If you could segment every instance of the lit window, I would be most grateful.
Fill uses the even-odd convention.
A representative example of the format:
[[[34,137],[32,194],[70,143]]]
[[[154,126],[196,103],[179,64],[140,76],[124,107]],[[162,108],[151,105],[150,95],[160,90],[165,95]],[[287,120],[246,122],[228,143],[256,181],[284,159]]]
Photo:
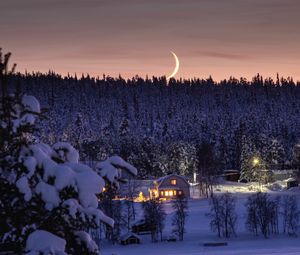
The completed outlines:
[[[162,192],[161,190],[161,196],[165,195],[164,194],[163,190]]]
[[[173,191],[171,191],[173,190],[169,191],[169,196],[173,196]]]
[[[174,193],[175,197],[177,193],[175,189]]]
[[[167,191],[165,191],[165,196],[169,196],[169,192]]]
[[[176,179],[172,179],[171,182],[172,185],[176,185],[177,181],[176,183]]]
[[[178,194],[179,196],[182,195],[182,191],[178,191]]]

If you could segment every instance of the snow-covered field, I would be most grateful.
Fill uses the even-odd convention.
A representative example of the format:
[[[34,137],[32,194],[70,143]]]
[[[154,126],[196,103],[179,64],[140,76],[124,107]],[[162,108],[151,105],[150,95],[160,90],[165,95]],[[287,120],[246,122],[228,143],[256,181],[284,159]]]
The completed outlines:
[[[224,255],[235,254],[233,255],[248,254],[266,255],[273,254],[284,254],[293,255],[300,254],[300,239],[296,237],[289,237],[283,234],[271,236],[267,239],[261,236],[257,237],[247,231],[244,224],[246,215],[244,205],[249,194],[255,192],[258,188],[245,184],[237,184],[228,183],[215,188],[217,192],[224,192],[228,191],[233,193],[237,200],[236,210],[238,213],[237,236],[229,239],[220,239],[210,230],[208,213],[211,208],[207,199],[190,199],[189,204],[189,215],[187,219],[186,229],[186,233],[182,242],[165,242],[151,243],[150,236],[146,235],[142,236],[142,243],[138,244],[125,246],[119,245],[114,245],[104,242],[101,248],[102,254],[107,255],[117,254],[120,255],[158,255],[163,254],[186,255],[206,254],[215,255]],[[164,206],[167,214],[167,220],[164,234],[165,238],[171,234],[171,226],[172,210],[170,202],[166,202]],[[300,202],[300,192],[296,190],[292,192],[284,191],[268,191],[270,195],[278,195],[293,194],[297,196]],[[220,242],[220,241],[227,242],[228,246],[210,247],[205,247],[202,243],[215,241]],[[137,204],[138,208],[141,205]]]

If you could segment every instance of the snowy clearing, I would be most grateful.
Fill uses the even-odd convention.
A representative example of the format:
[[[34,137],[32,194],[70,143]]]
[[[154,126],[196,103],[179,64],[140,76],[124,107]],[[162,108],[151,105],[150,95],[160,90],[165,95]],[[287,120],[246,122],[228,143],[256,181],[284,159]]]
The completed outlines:
[[[245,226],[245,220],[246,214],[244,205],[248,196],[258,190],[252,190],[251,184],[229,183],[216,187],[216,193],[222,193],[228,191],[233,193],[237,200],[236,209],[238,214],[237,231],[237,236],[229,239],[219,238],[211,230],[209,224],[210,219],[207,214],[211,208],[207,199],[189,199],[189,214],[186,225],[186,233],[182,242],[163,242],[151,243],[150,235],[141,235],[142,244],[135,244],[124,246],[118,244],[113,245],[104,241],[101,246],[101,251],[103,255],[110,255],[114,254],[123,255],[171,254],[178,255],[191,255],[202,254],[221,255],[255,254],[259,255],[280,254],[284,254],[293,255],[300,254],[300,245],[299,238],[295,237],[291,237],[282,234],[271,236],[267,239],[260,235],[257,237],[253,234],[248,232]],[[170,202],[165,202],[164,207],[167,214],[166,226],[164,232],[166,238],[171,235],[172,226],[171,225],[172,210]],[[300,193],[292,191],[267,191],[271,195],[296,195],[300,203]],[[206,247],[202,245],[207,242],[227,242],[228,246],[210,247]],[[140,204],[136,204],[141,214]]]

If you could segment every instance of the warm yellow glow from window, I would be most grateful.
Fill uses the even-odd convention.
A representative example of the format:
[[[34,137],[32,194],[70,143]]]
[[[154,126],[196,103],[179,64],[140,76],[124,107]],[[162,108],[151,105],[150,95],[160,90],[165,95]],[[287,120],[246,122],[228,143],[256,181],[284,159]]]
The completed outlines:
[[[161,196],[165,195],[164,194],[163,190],[162,192],[161,190]]]
[[[176,185],[177,182],[176,179],[172,179],[171,182],[172,185]]]
[[[169,196],[173,196],[173,191],[171,191],[173,190],[169,191]]]
[[[139,200],[142,201],[144,200],[144,197],[142,192],[139,192]]]

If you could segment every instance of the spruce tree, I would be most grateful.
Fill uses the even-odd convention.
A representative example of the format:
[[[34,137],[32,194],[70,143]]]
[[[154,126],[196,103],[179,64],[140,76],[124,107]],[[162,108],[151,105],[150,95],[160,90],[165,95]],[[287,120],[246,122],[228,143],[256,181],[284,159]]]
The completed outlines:
[[[3,59],[0,51],[0,77],[2,97],[0,112],[0,214],[1,218],[0,241],[1,247],[6,246],[15,254],[22,254],[28,252],[43,254],[99,254],[99,248],[87,233],[87,229],[97,229],[102,221],[113,227],[114,221],[103,213],[98,207],[98,200],[97,195],[102,192],[106,181],[117,188],[121,177],[121,171],[125,170],[134,176],[137,172],[135,168],[117,156],[111,157],[104,161],[97,164],[94,170],[83,164],[79,163],[79,153],[69,144],[65,142],[56,143],[52,146],[42,143],[38,143],[35,134],[35,123],[41,112],[39,101],[35,97],[17,92],[8,91],[8,80],[12,72],[8,70],[8,62],[10,54],[6,54]]]

